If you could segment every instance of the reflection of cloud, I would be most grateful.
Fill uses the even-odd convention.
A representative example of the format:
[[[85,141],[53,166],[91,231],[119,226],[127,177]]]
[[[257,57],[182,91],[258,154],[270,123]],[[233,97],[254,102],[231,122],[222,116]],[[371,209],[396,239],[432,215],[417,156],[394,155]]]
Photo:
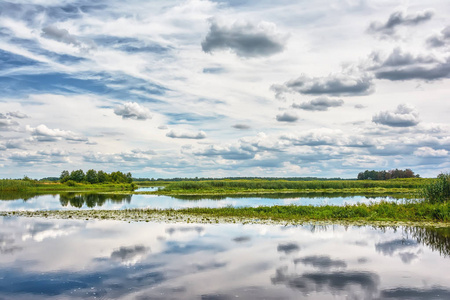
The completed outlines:
[[[391,256],[393,255],[395,251],[400,250],[407,248],[413,247],[417,247],[417,242],[413,240],[398,239],[396,240],[392,240],[387,242],[379,243],[375,244],[375,248],[377,252],[381,252],[382,254]]]
[[[204,231],[204,227],[198,226],[194,226],[196,227],[170,227],[166,229],[166,234],[167,232],[170,236],[171,235],[178,231],[179,232],[185,233],[187,232],[194,231],[200,234],[201,233]]]
[[[37,242],[41,242],[48,238],[55,238],[61,236],[66,236],[74,232],[76,228],[76,226],[66,224],[60,227],[58,224],[42,222],[38,222],[29,227],[28,232],[22,235],[22,240],[25,241],[29,239],[32,239]]]
[[[223,268],[227,266],[227,263],[209,262],[211,263],[201,264],[196,264],[195,267],[197,271],[205,271],[210,270]]]
[[[306,257],[293,260],[295,264],[300,263],[304,264],[305,266],[310,265],[316,268],[322,269],[339,268],[346,268],[347,266],[346,262],[342,260],[334,260],[332,259],[328,256],[308,256]]]
[[[386,290],[381,291],[381,298],[386,299],[446,299],[450,299],[450,290],[439,286],[434,286],[434,287],[422,289],[405,287],[398,288]]]
[[[178,254],[185,255],[187,254],[201,252],[206,251],[215,253],[221,251],[223,251],[223,247],[219,245],[203,244],[199,242],[181,243],[170,241],[166,243],[167,249],[162,253],[165,254]]]
[[[279,244],[277,248],[277,251],[280,252],[284,252],[285,254],[289,254],[293,252],[299,251],[300,250],[300,246],[298,244],[294,243],[287,243],[283,244]]]
[[[22,250],[22,248],[13,244],[16,242],[14,238],[0,233],[0,253],[3,254],[12,254],[18,251]]]
[[[27,272],[17,267],[1,269],[2,274],[8,274],[8,280],[0,280],[0,298],[4,299],[9,298],[20,299],[26,294],[31,299],[37,298],[38,299],[91,299],[96,298],[107,299],[122,299],[129,295],[130,291],[137,291],[150,288],[160,284],[166,280],[165,273],[155,270],[161,265],[157,264],[140,264],[138,268],[133,268],[122,266],[96,270],[94,273],[91,269],[78,272],[60,270],[52,272],[38,272],[40,273]]]
[[[122,263],[131,264],[135,263],[138,261],[146,254],[150,251],[150,248],[146,247],[142,245],[134,245],[136,246],[126,247],[121,247],[117,250],[113,251],[111,254],[111,259],[118,261],[121,261]]]
[[[201,295],[201,299],[204,300],[227,300],[235,298],[234,296],[226,294],[222,294],[217,293],[213,294],[205,294]]]
[[[252,239],[248,236],[239,236],[234,238],[233,237],[233,241],[237,242],[238,243],[247,242],[251,240]]]
[[[415,259],[419,257],[414,253],[410,252],[401,252],[403,253],[399,253],[399,255],[403,263],[408,264]]]
[[[369,298],[377,292],[379,283],[379,277],[376,273],[355,271],[349,272],[334,272],[328,273],[324,272],[320,273],[306,273],[301,275],[295,274],[287,274],[286,268],[280,268],[276,270],[276,274],[271,280],[273,284],[284,284],[289,287],[296,289],[306,294],[313,292],[329,292],[334,295],[341,294],[345,294],[348,298],[353,299]],[[360,290],[354,289],[358,286]]]

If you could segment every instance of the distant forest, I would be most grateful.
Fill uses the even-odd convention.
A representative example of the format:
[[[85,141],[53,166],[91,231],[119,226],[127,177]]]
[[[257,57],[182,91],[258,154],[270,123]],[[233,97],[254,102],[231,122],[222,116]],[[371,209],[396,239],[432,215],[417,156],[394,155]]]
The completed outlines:
[[[94,184],[99,183],[132,183],[133,179],[132,178],[132,174],[129,172],[125,174],[119,171],[115,172],[109,173],[102,171],[103,170],[98,171],[91,169],[84,173],[84,171],[80,169],[81,170],[75,170],[70,172],[66,170],[62,171],[62,172],[59,178],[60,182],[63,183],[70,181],[77,182],[81,182]]]
[[[394,170],[385,171],[387,170],[379,171],[372,170],[372,171],[367,170],[363,172],[360,172],[357,177],[358,180],[386,180],[398,178],[420,178],[419,174],[415,175],[413,171],[411,169],[407,169],[403,170],[396,169]]]

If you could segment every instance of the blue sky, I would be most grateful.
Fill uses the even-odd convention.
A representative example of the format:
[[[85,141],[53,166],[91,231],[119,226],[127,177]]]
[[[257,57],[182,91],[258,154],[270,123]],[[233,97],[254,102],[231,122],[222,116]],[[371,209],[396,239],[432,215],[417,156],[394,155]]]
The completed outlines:
[[[450,3],[444,0],[424,1],[381,1],[345,0],[320,1],[121,1],[23,0],[13,2],[0,0],[0,176],[8,178],[58,176],[62,170],[87,169],[131,171],[137,177],[309,176],[355,178],[358,172],[370,169],[410,168],[421,175],[430,177],[450,170],[450,84]]]

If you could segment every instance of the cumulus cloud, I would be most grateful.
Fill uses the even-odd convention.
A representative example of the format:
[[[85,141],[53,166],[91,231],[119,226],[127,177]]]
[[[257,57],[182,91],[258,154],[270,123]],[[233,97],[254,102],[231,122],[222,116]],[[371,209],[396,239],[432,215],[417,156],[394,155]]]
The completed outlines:
[[[447,26],[442,30],[440,35],[435,35],[428,38],[426,42],[429,47],[434,48],[442,47],[449,44],[450,42],[450,26]]]
[[[151,157],[157,153],[152,150],[146,150],[134,149],[134,150],[117,153],[110,153],[98,152],[96,153],[90,152],[83,156],[83,160],[87,162],[98,163],[120,163],[128,165],[132,165],[134,163],[142,163],[146,161],[149,161],[153,158]]]
[[[389,126],[394,127],[407,127],[416,126],[419,122],[419,115],[416,109],[410,105],[404,104],[400,104],[396,109],[396,110],[392,112],[388,111],[383,111],[373,116],[372,121],[375,123]]]
[[[56,149],[51,150],[31,151],[24,151],[16,152],[12,153],[9,157],[10,160],[20,164],[24,163],[29,164],[41,162],[44,163],[64,163],[69,162],[68,154],[64,151]]]
[[[372,22],[369,26],[367,30],[369,33],[376,34],[383,36],[391,36],[395,35],[397,26],[415,26],[431,19],[434,14],[432,10],[426,10],[428,11],[419,12],[415,14],[410,14],[404,15],[403,12],[395,12],[390,15],[388,20],[384,23],[378,22]]]
[[[232,127],[236,129],[243,130],[249,129],[252,128],[248,125],[244,124],[236,124],[232,126]]]
[[[114,113],[119,116],[120,116],[124,119],[144,120],[151,119],[152,117],[150,111],[146,108],[142,106],[135,102],[128,102],[126,103],[118,106],[114,109]]]
[[[19,125],[19,123],[13,120],[9,119],[4,119],[0,118],[0,131],[10,131],[15,129],[15,127]]]
[[[358,77],[341,74],[334,74],[326,77],[310,77],[303,75],[293,80],[288,81],[282,85],[276,84],[271,86],[271,90],[275,92],[277,98],[282,99],[284,93],[297,93],[311,95],[319,95],[346,96],[371,94],[373,88],[372,77],[365,75]]]
[[[447,150],[443,149],[436,150],[430,147],[419,147],[414,153],[414,155],[421,157],[447,157],[449,152]]]
[[[204,131],[194,132],[180,131],[174,130],[170,130],[166,135],[166,136],[171,138],[186,139],[202,139],[206,138],[206,134]]]
[[[356,104],[354,107],[357,109],[362,109],[366,108],[366,106],[361,104]]]
[[[207,148],[199,151],[195,151],[194,154],[197,155],[209,157],[216,156],[220,156],[224,159],[231,160],[240,160],[253,159],[256,153],[255,149],[243,149],[242,147],[229,145],[212,145]]]
[[[338,107],[343,105],[344,101],[341,99],[331,99],[327,97],[320,97],[310,101],[301,103],[302,104],[293,104],[292,107],[305,110],[314,111],[326,111],[331,107]]]
[[[26,130],[31,133],[33,140],[40,142],[52,142],[57,141],[63,139],[70,141],[79,142],[84,142],[88,141],[86,138],[82,137],[71,131],[67,131],[58,129],[49,129],[46,125],[42,124],[34,128],[28,125],[26,126]]]
[[[209,31],[202,43],[202,50],[207,53],[211,53],[217,50],[230,50],[236,53],[236,55],[243,57],[252,57],[269,56],[283,51],[285,46],[286,36],[276,32],[276,28],[273,24],[262,22],[256,25],[249,23],[239,23],[237,22],[229,26],[218,24],[216,20],[211,20]]]
[[[21,149],[23,148],[23,144],[22,141],[18,140],[7,140],[4,145],[6,149]]]
[[[276,120],[280,122],[296,122],[298,120],[298,116],[293,112],[285,112],[276,116]]]
[[[68,44],[72,44],[76,46],[78,46],[81,44],[76,37],[76,36],[72,35],[65,29],[60,29],[54,25],[50,25],[43,28],[42,29],[42,36],[47,38],[61,42]]]
[[[374,145],[374,141],[367,137],[359,135],[347,135],[341,130],[336,130],[325,128],[320,128],[297,134],[284,134],[280,136],[281,140],[287,141],[296,146],[335,146],[358,147],[364,148],[365,147],[371,147]]]
[[[450,78],[450,57],[444,60],[438,59],[432,56],[413,55],[413,54],[403,51],[399,48],[395,48],[389,56],[385,59],[381,59],[378,54],[374,54],[371,59],[373,65],[368,70],[374,71],[376,77],[380,79],[385,79],[393,81],[418,79],[430,81],[446,78]]]
[[[22,113],[18,111],[14,112],[9,112],[5,115],[15,118],[24,119],[24,118],[28,118],[28,116],[27,115]]]

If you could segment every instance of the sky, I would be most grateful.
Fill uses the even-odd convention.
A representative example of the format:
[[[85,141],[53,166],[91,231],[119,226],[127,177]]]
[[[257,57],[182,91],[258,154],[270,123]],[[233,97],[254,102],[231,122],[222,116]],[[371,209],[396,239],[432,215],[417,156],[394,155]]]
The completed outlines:
[[[232,0],[228,1],[60,0],[0,1],[0,178],[10,178],[59,176],[62,170],[89,169],[130,172],[136,177],[161,178],[186,177],[330,177],[355,178],[359,172],[366,170],[410,169],[424,177],[433,177],[450,169],[450,2],[446,0],[414,1],[377,0],[261,1]]]

